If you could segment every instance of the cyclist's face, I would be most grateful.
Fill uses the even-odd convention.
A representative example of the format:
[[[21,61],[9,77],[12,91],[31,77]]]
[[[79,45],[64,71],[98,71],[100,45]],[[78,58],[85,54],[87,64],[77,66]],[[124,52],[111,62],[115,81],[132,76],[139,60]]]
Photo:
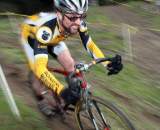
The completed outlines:
[[[62,23],[65,28],[66,29],[68,29],[66,30],[72,34],[76,34],[78,31],[80,26],[81,20],[85,18],[85,15],[73,14],[68,14],[70,13],[66,14],[63,14],[63,18],[62,21],[63,19]]]

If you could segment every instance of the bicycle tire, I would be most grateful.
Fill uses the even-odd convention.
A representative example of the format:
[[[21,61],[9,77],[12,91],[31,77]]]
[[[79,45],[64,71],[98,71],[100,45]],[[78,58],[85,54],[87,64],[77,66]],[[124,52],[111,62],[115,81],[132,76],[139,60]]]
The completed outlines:
[[[82,106],[83,106],[82,102],[77,103],[76,107],[75,112],[76,119],[80,130],[135,130],[134,126],[132,124],[126,115],[121,111],[112,103],[106,100],[104,100],[98,97],[92,97],[90,100],[91,104],[89,108],[88,107],[87,112],[83,110]],[[98,123],[97,126],[95,126],[95,122]],[[106,117],[107,114],[107,119]],[[105,108],[102,108],[103,107]],[[101,114],[102,113],[104,114]],[[103,118],[105,119],[102,119]]]

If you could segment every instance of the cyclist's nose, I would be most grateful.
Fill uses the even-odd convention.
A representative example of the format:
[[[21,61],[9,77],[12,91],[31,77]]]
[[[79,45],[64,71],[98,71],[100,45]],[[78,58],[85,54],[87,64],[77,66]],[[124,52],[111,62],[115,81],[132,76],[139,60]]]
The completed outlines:
[[[75,22],[78,26],[80,26],[81,20],[82,19],[78,18],[77,19]]]

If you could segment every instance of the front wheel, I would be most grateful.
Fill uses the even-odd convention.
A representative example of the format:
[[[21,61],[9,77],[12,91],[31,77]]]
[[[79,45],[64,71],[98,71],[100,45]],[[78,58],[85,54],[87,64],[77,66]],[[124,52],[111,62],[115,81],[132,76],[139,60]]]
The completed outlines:
[[[90,98],[88,105],[86,106],[81,102],[77,103],[75,111],[76,119],[80,130],[135,130],[134,126],[132,124],[126,116],[114,105],[108,101],[95,97],[94,96],[91,100]]]

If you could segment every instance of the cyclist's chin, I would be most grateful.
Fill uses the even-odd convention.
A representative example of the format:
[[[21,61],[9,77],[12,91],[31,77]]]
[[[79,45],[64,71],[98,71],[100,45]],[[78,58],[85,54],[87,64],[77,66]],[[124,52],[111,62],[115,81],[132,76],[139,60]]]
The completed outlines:
[[[78,31],[72,31],[71,34],[73,35],[78,33]]]
[[[77,34],[78,33],[78,29],[74,28],[71,28],[70,31],[71,34]]]

